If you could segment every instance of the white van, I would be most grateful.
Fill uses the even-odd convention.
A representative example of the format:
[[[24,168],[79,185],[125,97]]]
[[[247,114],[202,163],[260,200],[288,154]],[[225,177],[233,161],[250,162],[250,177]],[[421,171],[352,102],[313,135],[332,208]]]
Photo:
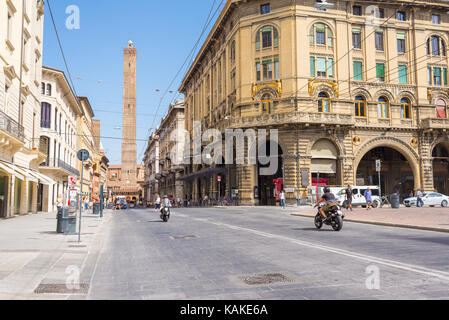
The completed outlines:
[[[353,207],[360,206],[366,206],[366,200],[364,194],[368,187],[372,190],[372,207],[379,207],[382,203],[378,186],[355,186],[351,188],[353,194],[352,203]],[[345,201],[346,201],[346,188],[340,191],[336,196],[338,202],[342,207],[346,207]]]

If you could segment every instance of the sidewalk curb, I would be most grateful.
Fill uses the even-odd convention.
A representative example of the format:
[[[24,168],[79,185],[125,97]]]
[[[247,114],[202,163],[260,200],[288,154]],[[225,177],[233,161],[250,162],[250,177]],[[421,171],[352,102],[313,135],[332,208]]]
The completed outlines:
[[[409,225],[390,223],[383,222],[367,221],[363,221],[345,218],[344,221],[349,222],[372,225],[384,226],[400,228],[409,229],[419,230],[430,231],[446,233],[449,233],[449,229],[438,228],[430,227],[419,226]],[[296,214],[290,214],[293,216],[297,216],[311,218],[315,218],[312,216],[303,214],[299,214],[295,213]]]

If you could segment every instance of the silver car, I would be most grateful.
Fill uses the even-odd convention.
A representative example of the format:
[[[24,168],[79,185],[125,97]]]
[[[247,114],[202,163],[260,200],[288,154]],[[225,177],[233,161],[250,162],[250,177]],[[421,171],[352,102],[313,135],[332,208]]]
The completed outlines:
[[[439,193],[426,193],[422,198],[424,205],[433,207],[434,206],[438,206],[447,207],[449,203],[449,197]],[[403,203],[406,207],[416,206],[417,204],[417,197],[412,197],[404,200]]]

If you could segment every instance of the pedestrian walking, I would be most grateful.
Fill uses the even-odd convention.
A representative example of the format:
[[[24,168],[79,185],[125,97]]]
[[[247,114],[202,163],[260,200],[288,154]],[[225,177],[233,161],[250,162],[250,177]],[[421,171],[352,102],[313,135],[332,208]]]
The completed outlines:
[[[423,207],[424,205],[424,203],[422,199],[423,195],[422,191],[419,189],[418,188],[417,195],[417,207]]]
[[[371,210],[372,200],[372,192],[369,187],[368,187],[366,191],[364,192],[364,196],[366,200],[366,204],[367,210]]]
[[[155,209],[157,212],[160,208],[161,204],[161,199],[159,195],[157,195],[155,207]]]
[[[280,194],[280,201],[281,207],[282,209],[286,209],[285,204],[285,192],[283,189]]]
[[[352,211],[353,211],[352,203],[353,193],[352,189],[350,185],[348,185],[346,191],[345,190],[346,196],[347,205],[346,209]]]

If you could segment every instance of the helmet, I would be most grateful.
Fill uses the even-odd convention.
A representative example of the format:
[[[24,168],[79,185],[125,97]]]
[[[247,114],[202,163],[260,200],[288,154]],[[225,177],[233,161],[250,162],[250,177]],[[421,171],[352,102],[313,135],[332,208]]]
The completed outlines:
[[[331,191],[329,187],[325,187],[324,189],[324,193],[330,193]]]

